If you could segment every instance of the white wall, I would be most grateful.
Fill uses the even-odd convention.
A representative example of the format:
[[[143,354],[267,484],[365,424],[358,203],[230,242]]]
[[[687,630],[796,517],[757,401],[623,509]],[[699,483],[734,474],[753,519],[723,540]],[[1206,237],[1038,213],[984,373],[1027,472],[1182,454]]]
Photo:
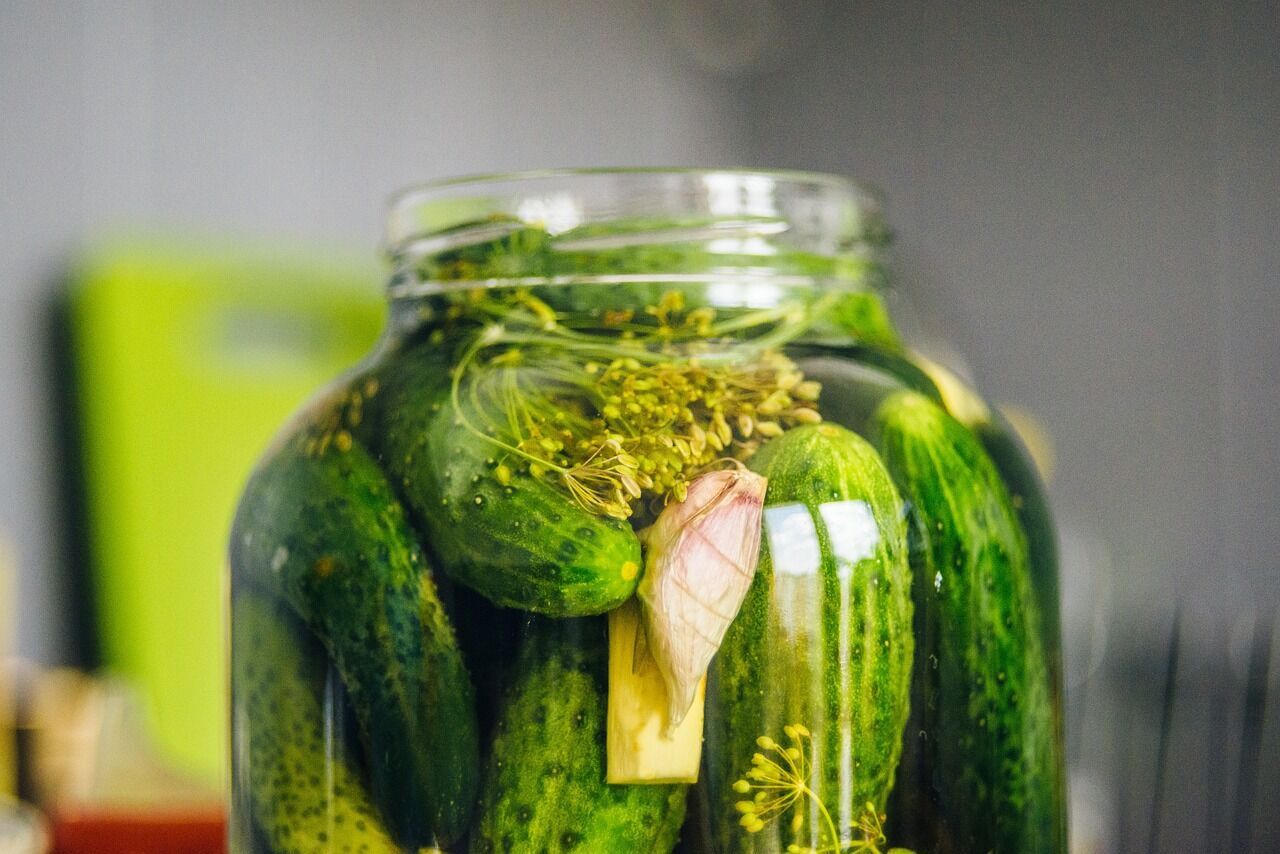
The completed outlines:
[[[131,0],[21,0],[0,4],[0,438],[0,529],[14,537],[20,554],[21,652],[54,661],[66,655],[58,619],[66,602],[50,528],[52,493],[41,318],[59,269],[81,241],[115,224],[159,224],[341,243],[375,252],[383,198],[405,183],[456,173],[561,165],[728,163],[740,160],[739,102],[732,88],[689,64],[665,35],[669,16],[625,2],[282,2]]]
[[[1280,173],[1280,6],[1266,2],[937,3],[825,1],[820,23],[786,55],[749,79],[752,139],[760,162],[843,172],[880,186],[889,200],[889,219],[898,231],[899,284],[935,329],[944,328],[991,397],[1038,413],[1056,440],[1059,465],[1052,491],[1062,519],[1100,535],[1112,551],[1120,607],[1159,609],[1180,593],[1192,612],[1280,602]]]

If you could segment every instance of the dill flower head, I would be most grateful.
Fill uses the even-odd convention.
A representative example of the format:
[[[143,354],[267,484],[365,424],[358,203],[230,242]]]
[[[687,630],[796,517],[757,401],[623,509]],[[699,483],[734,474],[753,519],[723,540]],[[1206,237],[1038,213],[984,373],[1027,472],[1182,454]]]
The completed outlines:
[[[658,324],[629,328],[632,312],[610,313],[604,319],[623,330],[584,332],[566,328],[563,318],[538,300],[517,294],[500,308],[487,309],[517,324],[491,323],[478,335],[455,369],[453,397],[463,425],[507,451],[497,472],[500,478],[518,470],[558,481],[574,501],[594,513],[626,519],[647,501],[685,500],[689,482],[722,458],[747,459],[766,441],[794,425],[821,422],[817,406],[820,384],[805,379],[798,367],[780,351],[727,337],[708,308],[685,312],[678,296],[669,294],[645,312]]]
[[[790,854],[881,854],[886,838],[883,827],[887,816],[871,803],[866,803],[856,824],[842,835],[826,806],[809,784],[811,768],[809,754],[811,733],[803,724],[795,723],[784,727],[785,743],[780,743],[768,736],[760,736],[755,743],[759,750],[752,755],[750,771],[732,784],[733,792],[745,797],[734,804],[740,826],[748,833],[758,833],[771,823],[789,813],[788,829],[793,837],[799,838],[804,830],[807,807],[812,804],[823,821],[823,828],[809,837],[817,846],[807,846],[792,842],[785,850]],[[906,849],[890,848],[885,854],[913,854]]]
[[[684,501],[690,480],[718,460],[727,457],[743,460],[752,455],[764,440],[779,435],[789,426],[822,420],[815,407],[819,385],[805,381],[793,362],[781,353],[768,351],[748,363],[710,362],[696,355],[678,356],[648,365],[626,356],[606,364],[590,363],[584,367],[587,375],[597,378],[593,395],[599,405],[585,432],[568,449],[572,458],[564,479],[572,494],[589,507],[593,502],[607,514],[625,518],[631,514],[630,502],[645,495]],[[606,492],[607,485],[621,487]]]

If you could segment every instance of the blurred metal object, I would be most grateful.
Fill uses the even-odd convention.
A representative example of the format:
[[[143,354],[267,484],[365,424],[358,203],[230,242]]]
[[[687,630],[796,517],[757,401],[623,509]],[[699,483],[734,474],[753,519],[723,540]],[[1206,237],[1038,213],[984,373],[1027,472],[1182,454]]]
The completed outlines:
[[[1160,736],[1157,744],[1151,814],[1147,848],[1148,854],[1157,854],[1166,787],[1165,782],[1169,758],[1170,732],[1172,724],[1176,692],[1181,630],[1181,608],[1175,607],[1165,659],[1165,678],[1160,711]]]
[[[1250,650],[1240,745],[1241,749],[1237,775],[1229,851],[1249,851],[1253,843],[1253,821],[1259,785],[1259,769],[1262,752],[1263,728],[1267,709],[1272,638],[1275,613],[1261,614],[1254,626]]]
[[[14,651],[17,633],[16,562],[7,538],[0,531],[0,797],[17,795],[16,714],[14,680]]]
[[[1269,710],[1277,682],[1273,654],[1275,613],[1249,610],[1205,627],[1189,599],[1174,598],[1159,630],[1137,625],[1131,613],[1118,608],[1110,621],[1108,649],[1102,667],[1082,674],[1088,692],[1071,687],[1073,779],[1093,781],[1096,787],[1073,791],[1073,810],[1090,807],[1090,818],[1104,821],[1077,823],[1074,850],[1115,854],[1229,850],[1233,854],[1265,854],[1280,850],[1280,824],[1273,808],[1280,790],[1280,719]],[[1244,660],[1242,671],[1231,667],[1233,653]],[[1107,816],[1095,809],[1100,804],[1115,811]],[[1243,649],[1233,649],[1235,637]]]
[[[117,810],[200,809],[215,810],[221,807],[221,791],[194,776],[175,770],[149,739],[135,692],[119,680],[100,680],[66,668],[32,673],[29,680],[26,727],[31,733],[31,771],[37,802],[51,810],[113,809]]]
[[[33,809],[0,797],[0,854],[164,854],[214,854],[225,850],[225,809],[220,791],[172,768],[146,735],[134,691],[117,679],[98,679],[71,669],[43,670],[29,662],[20,669],[20,729],[23,736],[21,755],[25,795],[43,807],[47,820]]]
[[[49,835],[43,817],[31,807],[6,797],[0,797],[0,854],[45,854],[49,849]]]

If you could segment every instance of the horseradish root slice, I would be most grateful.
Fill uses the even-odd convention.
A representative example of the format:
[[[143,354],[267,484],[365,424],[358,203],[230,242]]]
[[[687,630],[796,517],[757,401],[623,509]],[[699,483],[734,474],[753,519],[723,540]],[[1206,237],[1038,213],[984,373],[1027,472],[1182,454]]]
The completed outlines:
[[[673,732],[667,733],[668,710],[667,691],[653,657],[643,654],[637,657],[637,639],[642,636],[640,607],[634,599],[609,613],[609,653],[606,779],[608,783],[696,783],[700,763],[703,728],[703,699],[705,680],[696,687],[692,708]]]

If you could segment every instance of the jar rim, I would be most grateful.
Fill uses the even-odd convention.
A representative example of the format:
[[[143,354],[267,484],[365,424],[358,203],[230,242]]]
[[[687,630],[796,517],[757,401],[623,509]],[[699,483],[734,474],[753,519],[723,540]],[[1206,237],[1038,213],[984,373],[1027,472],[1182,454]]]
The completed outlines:
[[[695,274],[779,276],[785,272],[778,259],[806,268],[805,281],[814,281],[814,270],[857,254],[871,256],[886,240],[879,194],[843,177],[826,173],[779,169],[683,167],[592,167],[501,172],[444,178],[410,186],[389,197],[384,251],[394,270],[394,293],[584,279],[596,274]],[[697,266],[678,269],[620,269],[607,263],[627,248],[660,246],[680,251],[701,250]],[[504,246],[501,266],[458,262],[485,245]],[[555,260],[570,256],[577,265],[569,277]],[[525,264],[518,263],[522,252],[543,253]],[[591,258],[601,259],[600,269],[593,269]],[[536,233],[532,248],[525,238]]]
[[[555,167],[536,169],[468,173],[414,182],[388,195],[386,207],[389,211],[418,196],[467,187],[531,182],[558,178],[630,176],[664,176],[697,177],[711,175],[724,175],[772,179],[779,183],[801,186],[807,185],[844,190],[854,197],[864,197],[878,201],[878,193],[870,187],[837,174],[818,171],[780,168],[672,166],[639,166],[617,167]]]

